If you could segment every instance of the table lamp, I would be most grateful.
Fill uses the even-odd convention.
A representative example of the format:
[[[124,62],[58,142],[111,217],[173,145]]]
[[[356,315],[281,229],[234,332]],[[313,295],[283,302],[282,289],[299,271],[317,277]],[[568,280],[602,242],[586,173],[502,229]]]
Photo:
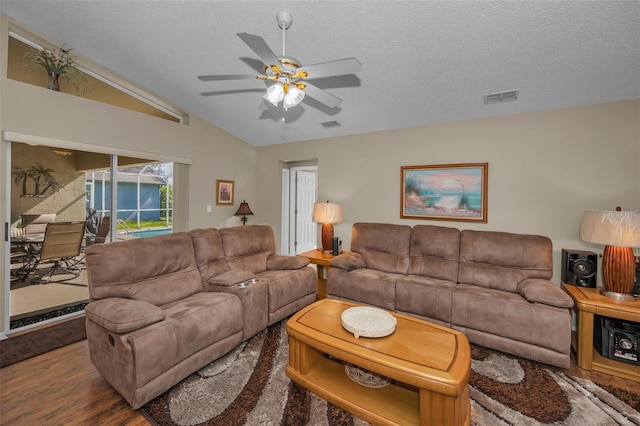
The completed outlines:
[[[605,245],[602,262],[602,269],[604,289],[603,295],[619,300],[635,300],[632,295],[635,277],[635,259],[633,248],[640,247],[640,213],[632,211],[618,211],[585,211],[582,217],[580,228],[580,240],[584,242]]]
[[[312,221],[318,223],[322,223],[322,248],[323,252],[332,252],[332,239],[334,234],[333,225],[335,223],[341,223],[343,220],[343,214],[341,205],[327,201],[326,203],[316,202],[313,210]]]
[[[247,202],[243,200],[235,214],[237,216],[242,216],[241,221],[244,227],[244,225],[246,225],[247,220],[248,220],[246,216],[249,215],[253,215],[253,213],[250,208]]]

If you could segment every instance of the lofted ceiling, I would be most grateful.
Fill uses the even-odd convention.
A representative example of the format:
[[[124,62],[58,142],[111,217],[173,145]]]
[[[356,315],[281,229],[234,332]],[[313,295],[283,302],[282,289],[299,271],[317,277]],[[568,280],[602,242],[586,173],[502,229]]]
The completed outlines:
[[[22,25],[102,65],[145,90],[255,146],[259,146],[410,127],[628,99],[640,97],[640,1],[197,1],[25,1],[1,0],[0,11]],[[259,74],[263,65],[254,52],[236,35],[243,32],[261,36],[279,57],[282,53],[282,33],[274,18],[279,9],[286,9],[293,14],[293,23],[286,33],[286,54],[307,65],[355,56],[363,65],[359,74],[315,79],[313,84],[344,100],[339,107],[329,108],[307,96],[300,106],[287,110],[261,107],[266,82],[254,80],[200,82],[198,74]],[[486,94],[519,89],[519,99],[488,105],[483,104]],[[329,121],[339,125],[324,126]]]

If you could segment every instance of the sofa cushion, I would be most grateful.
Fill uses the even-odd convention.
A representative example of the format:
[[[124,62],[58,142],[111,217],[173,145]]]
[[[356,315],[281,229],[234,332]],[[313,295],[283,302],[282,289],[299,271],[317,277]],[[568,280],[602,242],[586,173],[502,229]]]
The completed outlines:
[[[207,229],[197,229],[188,232],[191,236],[197,263],[203,281],[207,281],[219,275],[229,271],[225,256],[219,231],[213,228]]]
[[[550,239],[543,236],[507,233],[501,232],[464,230],[461,234],[459,282],[516,293],[518,284],[528,278],[537,278],[550,279],[552,275],[552,244]]]
[[[547,280],[537,279],[528,279],[518,284],[518,293],[528,301],[534,303],[540,303],[563,308],[572,308],[574,304],[570,296],[561,289]]]
[[[338,268],[330,268],[327,273],[327,293],[329,297],[357,302],[371,305],[390,310],[395,310],[396,288],[396,280],[404,275],[399,274],[395,274],[368,268],[354,270],[349,272]]]
[[[409,269],[410,257],[411,227],[407,225],[400,225],[380,223],[355,223],[352,228],[351,251],[358,253],[364,257],[367,268],[380,271],[399,274],[407,274]]]
[[[396,294],[395,309],[399,312],[415,315],[431,320],[437,320],[442,324],[448,325],[451,320],[451,305],[452,293],[456,286],[455,282],[415,275],[408,276],[399,278],[396,283]]]
[[[166,316],[165,320],[130,334],[128,340],[133,349],[136,368],[136,383],[139,388],[204,348],[227,338],[234,338],[238,345],[242,340],[243,322],[238,319],[243,318],[243,308],[239,297],[226,293],[201,292],[161,307]]]
[[[197,265],[191,237],[188,233],[175,233],[165,235],[121,241],[105,244],[95,244],[87,247],[85,259],[89,286],[89,295],[91,300],[116,297],[146,301],[157,306],[180,300],[202,290],[202,280]]]
[[[228,265],[231,270],[247,270],[256,274],[267,270],[267,260],[270,256],[275,254],[275,240],[273,230],[269,225],[248,225],[227,228],[223,228],[219,230],[226,259]]]
[[[409,274],[430,277],[453,282],[457,282],[458,276],[458,263],[460,248],[460,232],[458,229],[431,225],[415,225],[411,232],[411,246],[410,251],[411,261],[409,270]]]
[[[165,319],[165,314],[159,307],[143,301],[119,298],[109,298],[91,302],[86,306],[85,311],[87,318],[109,331],[114,333],[121,334],[142,328]]]
[[[315,271],[307,266],[300,269],[290,270],[268,270],[255,276],[260,283],[265,282],[268,288],[268,307],[269,325],[282,319],[300,309],[315,300],[317,285],[317,279]]]
[[[525,343],[543,347],[562,353],[568,353],[569,346],[571,341],[571,316],[568,309],[562,309],[543,304],[529,302],[516,293],[508,292],[471,285],[458,284],[452,295],[452,326],[471,329]]]
[[[306,295],[316,293],[316,279],[314,271],[310,268],[301,270],[270,270],[257,275],[259,281],[265,281],[268,287],[268,312],[274,312],[281,308]],[[313,274],[313,281],[307,279]]]
[[[366,262],[363,256],[357,253],[350,252],[341,254],[335,257],[330,261],[330,265],[347,271],[364,268],[366,267]]]

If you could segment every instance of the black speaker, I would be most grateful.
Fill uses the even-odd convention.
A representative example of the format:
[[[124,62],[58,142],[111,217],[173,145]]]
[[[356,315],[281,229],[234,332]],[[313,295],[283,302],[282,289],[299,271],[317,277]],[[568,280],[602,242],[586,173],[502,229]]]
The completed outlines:
[[[562,281],[567,284],[575,285],[585,287],[596,287],[597,269],[597,254],[589,251],[562,249]]]

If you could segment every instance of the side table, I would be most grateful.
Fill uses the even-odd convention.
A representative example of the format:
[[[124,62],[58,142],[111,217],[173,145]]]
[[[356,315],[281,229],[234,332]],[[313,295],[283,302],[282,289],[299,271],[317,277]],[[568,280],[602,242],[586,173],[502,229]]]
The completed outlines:
[[[323,299],[327,297],[326,286],[326,276],[327,272],[330,268],[330,263],[334,256],[330,253],[324,253],[320,248],[297,254],[299,255],[308,258],[311,263],[317,265],[317,299]],[[343,253],[347,253],[345,250]]]
[[[561,283],[562,287],[574,301],[577,312],[577,339],[572,339],[572,345],[576,347],[577,357],[577,365],[581,368],[588,370],[594,370],[640,382],[640,366],[608,358],[601,356],[593,344],[594,326],[595,315],[635,322],[640,322],[640,300],[625,302],[615,300],[602,295],[598,288],[587,288]]]

